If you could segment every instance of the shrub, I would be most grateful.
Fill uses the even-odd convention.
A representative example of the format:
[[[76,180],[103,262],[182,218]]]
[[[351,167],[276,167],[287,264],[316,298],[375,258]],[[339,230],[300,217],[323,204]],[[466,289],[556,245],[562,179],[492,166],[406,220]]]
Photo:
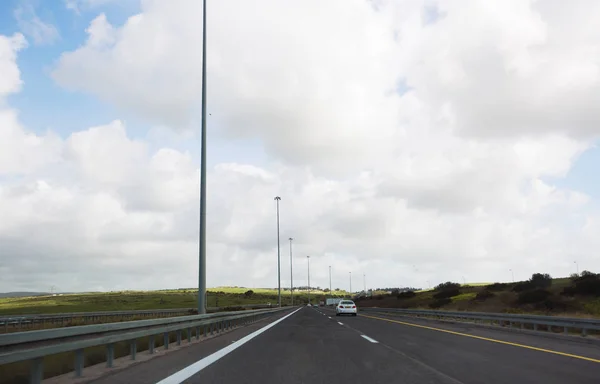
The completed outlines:
[[[479,292],[478,292],[474,300],[483,301],[496,295],[492,292],[488,290],[483,290]]]
[[[402,292],[397,295],[397,299],[404,299],[411,298],[416,296],[416,293],[413,291],[404,291],[406,292]]]
[[[534,273],[536,274],[533,274],[529,281],[535,288],[547,288],[551,286],[552,284],[552,277],[548,274]]]
[[[488,285],[484,288],[488,291],[501,291],[507,289],[509,286],[509,284],[503,283],[494,283],[489,285]]]
[[[429,307],[433,309],[439,308],[443,306],[452,302],[453,301],[449,298],[441,298],[435,300],[429,304]]]
[[[246,291],[244,294],[246,297],[249,297],[253,295],[255,293],[251,290]]]
[[[600,296],[600,275],[587,271],[583,271],[579,277],[575,279],[574,283],[571,286],[564,288],[562,294],[567,295],[577,295],[596,296]]]
[[[450,288],[436,293],[432,296],[436,299],[441,299],[450,298],[456,296],[460,294],[460,290],[457,288]]]
[[[521,292],[518,297],[517,302],[519,304],[525,304],[538,303],[544,301],[552,294],[548,291],[543,289],[536,289],[534,290]]]
[[[530,282],[532,281],[522,281],[524,282],[520,282],[514,285],[513,290],[515,292],[522,292],[534,289],[536,287]]]
[[[573,282],[577,280],[580,276],[578,273],[572,273],[569,277],[569,279]]]
[[[560,300],[560,298],[550,297],[540,303],[536,304],[536,308],[539,309],[549,311],[556,311],[563,312],[567,311],[572,308],[565,302]]]
[[[454,289],[458,289],[462,286],[460,284],[447,281],[449,282],[442,283],[434,287],[434,290],[437,291],[442,291]]]

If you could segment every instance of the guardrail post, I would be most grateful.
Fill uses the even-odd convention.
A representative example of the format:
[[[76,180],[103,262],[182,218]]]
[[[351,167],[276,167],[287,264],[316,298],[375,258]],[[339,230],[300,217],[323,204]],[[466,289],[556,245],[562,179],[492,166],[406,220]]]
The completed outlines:
[[[177,336],[177,346],[180,346],[181,344],[182,335],[182,331],[181,330],[177,330],[176,334]]]
[[[210,326],[210,332],[211,336],[214,335],[214,323],[211,323]]]
[[[207,335],[207,325],[204,325],[203,330],[204,336],[206,339]]]
[[[536,323],[533,324],[533,329],[534,331],[538,331],[538,324]]]
[[[584,337],[588,336],[587,335],[587,330],[586,328],[582,328],[581,332],[581,336]]]
[[[149,337],[149,354],[154,354],[155,344],[155,336],[153,335]]]
[[[164,340],[164,348],[165,350],[169,348],[169,333],[167,332],[165,332],[163,336]]]
[[[107,345],[107,362],[106,364],[107,368],[111,368],[113,367],[114,353],[114,343],[113,345],[112,343]]]
[[[82,349],[78,349],[75,354],[75,362],[74,366],[75,372],[75,377],[77,378],[82,376],[84,364],[84,350]]]
[[[30,383],[33,384],[39,384],[42,382],[43,376],[43,358],[40,357],[32,360],[31,364],[30,379]]]
[[[188,343],[191,343],[191,328],[187,328],[187,339]]]
[[[135,340],[131,340],[130,345],[130,350],[131,360],[135,360],[136,359],[137,345],[137,341]]]
[[[563,331],[565,335],[568,334],[568,328],[566,325],[564,328],[564,331]]]

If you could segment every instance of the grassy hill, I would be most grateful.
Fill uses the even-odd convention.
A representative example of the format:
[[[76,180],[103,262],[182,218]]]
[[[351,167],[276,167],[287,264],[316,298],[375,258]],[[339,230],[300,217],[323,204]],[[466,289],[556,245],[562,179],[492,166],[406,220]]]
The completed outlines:
[[[464,285],[448,282],[429,290],[383,295],[377,295],[371,298],[361,298],[357,300],[358,306],[366,307],[412,308],[507,313],[523,313],[553,315],[563,315],[581,317],[600,317],[600,275],[589,272],[584,272],[580,275],[574,275],[568,278],[560,278],[552,279],[549,275],[539,274],[534,274],[530,280],[512,283],[499,283],[476,285]]]
[[[160,309],[185,308],[194,308],[197,304],[197,290],[190,288],[185,289],[150,291],[125,291],[101,293],[86,293],[20,297],[0,298],[0,315],[35,314],[75,312]],[[221,287],[207,289],[207,307],[225,307],[248,304],[264,304],[268,303],[277,304],[277,289],[265,288]],[[294,291],[294,303],[308,303],[308,291]],[[330,295],[324,291],[311,290],[311,297],[313,304],[316,299],[323,300]],[[282,291],[282,305],[291,305],[291,291]],[[346,291],[334,291],[331,295],[340,297],[349,296]]]

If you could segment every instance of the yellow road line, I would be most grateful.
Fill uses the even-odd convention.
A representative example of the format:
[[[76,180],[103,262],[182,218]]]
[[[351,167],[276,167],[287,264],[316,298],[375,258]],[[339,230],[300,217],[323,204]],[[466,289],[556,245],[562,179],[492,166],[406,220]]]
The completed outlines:
[[[515,343],[479,336],[433,327],[395,320],[362,314],[361,316],[363,317],[385,321],[415,327],[431,330],[467,337],[477,339],[523,348],[537,351],[569,357],[593,362],[600,363],[600,360],[592,358],[561,352],[526,345]]]

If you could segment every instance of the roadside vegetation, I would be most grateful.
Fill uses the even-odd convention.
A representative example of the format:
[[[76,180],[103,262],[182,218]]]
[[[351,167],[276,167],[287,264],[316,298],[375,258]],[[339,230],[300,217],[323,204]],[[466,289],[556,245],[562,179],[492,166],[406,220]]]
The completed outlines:
[[[496,283],[481,285],[463,285],[453,282],[446,282],[438,285],[431,290],[395,292],[388,294],[381,294],[366,298],[357,298],[358,305],[364,307],[412,308],[425,309],[454,310],[505,313],[525,313],[551,315],[560,315],[582,317],[600,317],[600,274],[584,271],[580,274],[574,274],[567,278],[553,278],[549,275],[544,273],[534,273],[529,280],[510,283]]]
[[[125,291],[102,293],[92,293],[4,298],[0,299],[0,316],[14,315],[112,311],[189,308],[194,308],[197,304],[197,290],[189,288],[183,289],[151,291]],[[277,290],[265,288],[223,287],[207,289],[207,307],[233,307],[251,304],[276,304],[278,299]],[[310,292],[312,303],[315,299],[324,300],[328,296],[341,297],[349,296],[347,292],[340,290],[334,290],[330,295],[329,290],[314,289]],[[294,291],[294,303],[308,303],[308,290]],[[289,289],[282,290],[282,305],[290,305],[292,298]]]

